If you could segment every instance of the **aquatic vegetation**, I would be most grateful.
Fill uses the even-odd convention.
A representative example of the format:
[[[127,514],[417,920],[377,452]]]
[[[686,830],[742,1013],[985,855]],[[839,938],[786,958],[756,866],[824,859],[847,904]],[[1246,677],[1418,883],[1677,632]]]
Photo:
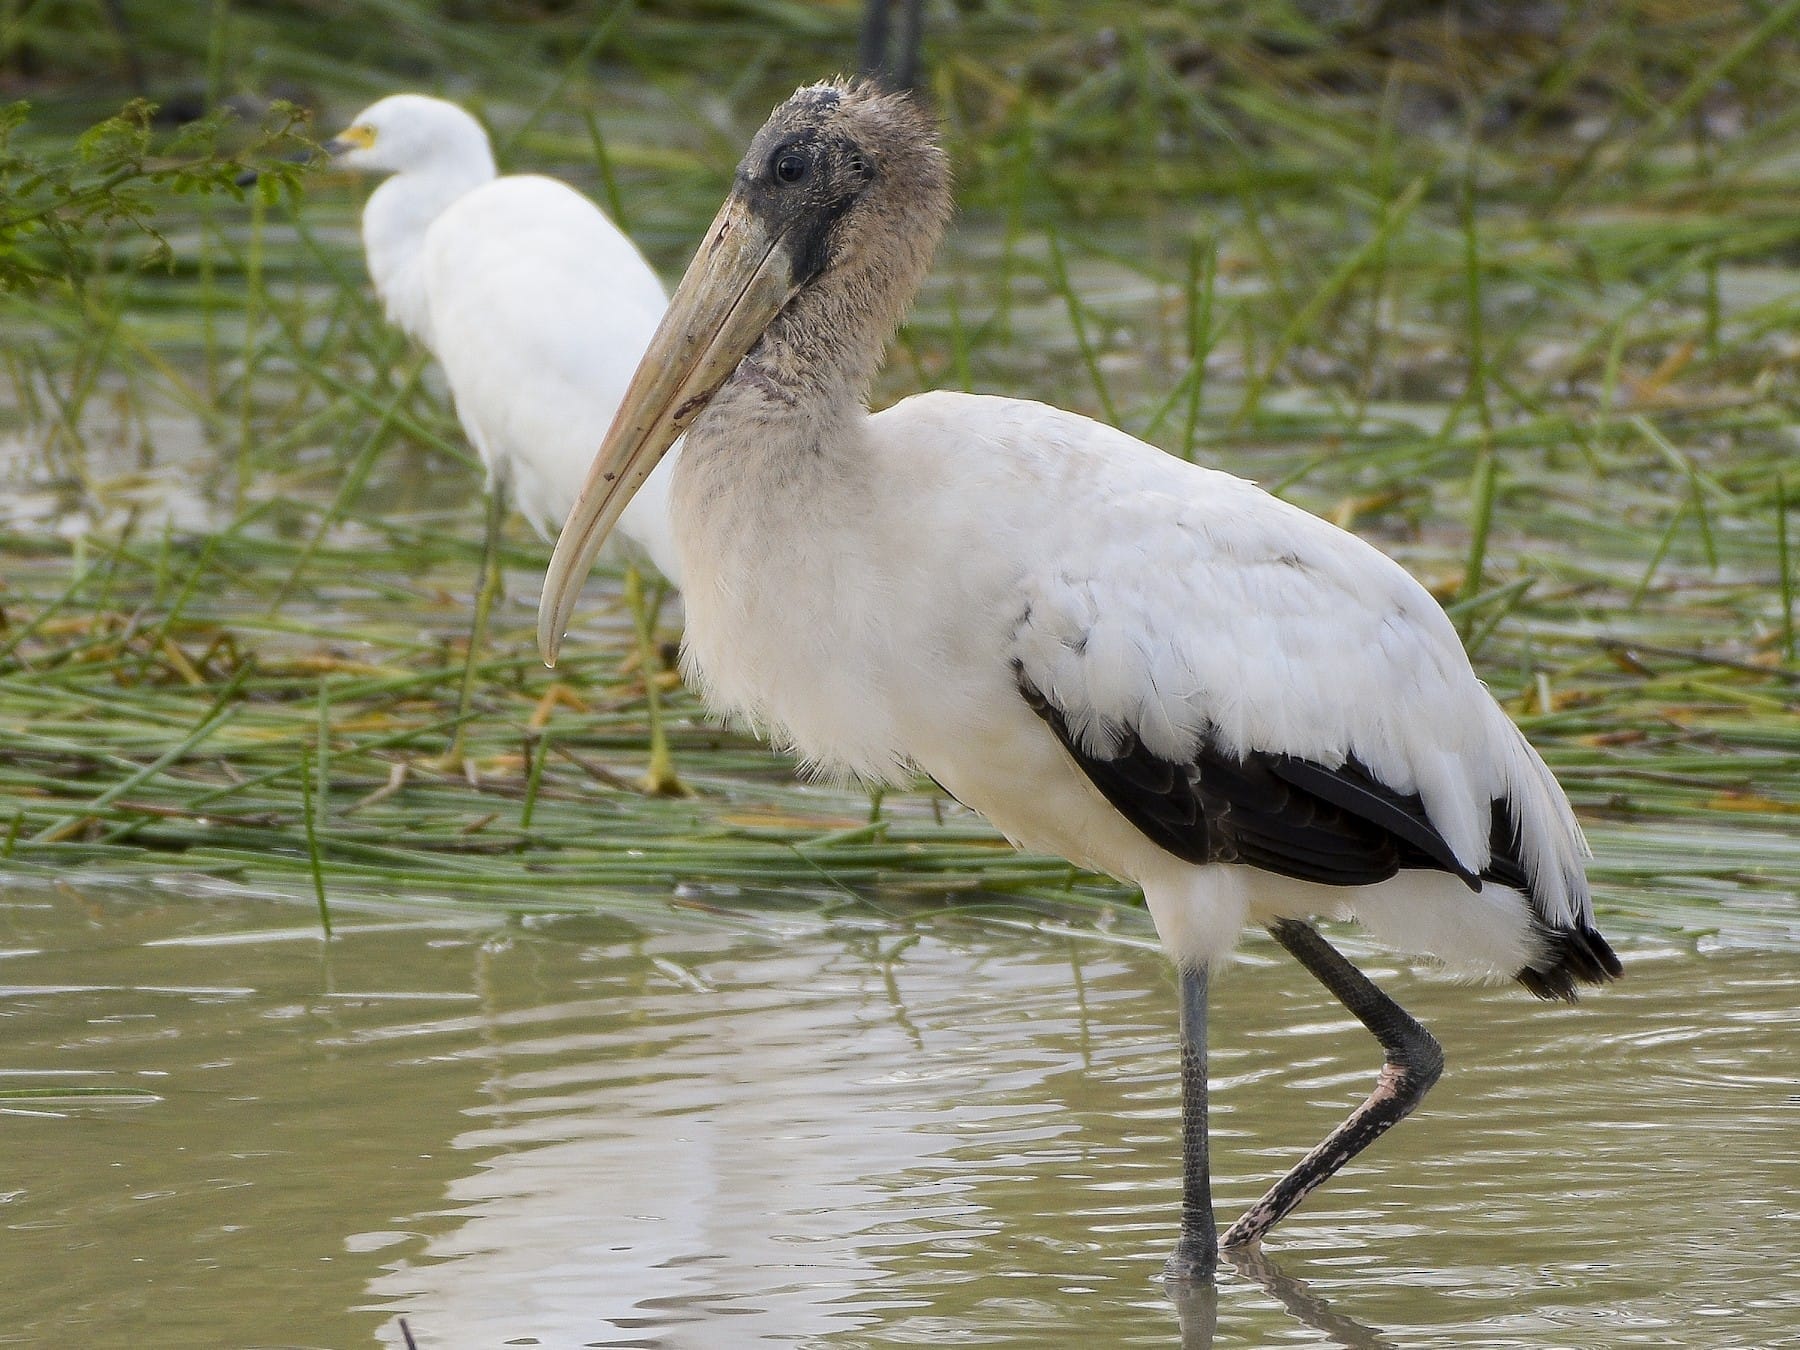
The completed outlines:
[[[1793,440],[1800,288],[1786,156],[1796,135],[1793,6],[1624,8],[1563,31],[1332,26],[1283,4],[1244,15],[973,6],[930,49],[931,92],[947,119],[963,213],[880,389],[884,401],[935,384],[1046,397],[1249,477],[1380,540],[1447,602],[1485,675],[1563,778],[1593,838],[1599,904],[1610,923],[1792,934],[1800,876]],[[117,85],[83,84],[37,41],[33,111],[4,122],[0,258],[13,280],[0,316],[0,871],[112,874],[348,902],[471,904],[506,910],[707,903],[708,888],[783,887],[797,904],[999,903],[1091,919],[1130,899],[1121,888],[1012,851],[930,786],[884,798],[796,783],[782,758],[702,720],[669,671],[638,668],[621,618],[570,646],[574,666],[545,672],[529,648],[531,608],[546,551],[517,530],[505,550],[509,592],[478,664],[463,770],[439,763],[455,732],[480,534],[479,482],[438,383],[371,308],[352,232],[360,189],[290,167],[283,187],[240,197],[220,190],[247,153],[275,164],[288,114],[177,131],[136,106],[83,142],[78,133],[118,106]],[[855,9],[803,6],[509,22],[501,6],[464,6],[460,20],[398,4],[392,32],[321,42],[314,21],[282,10],[187,7],[133,35],[150,93],[300,94],[344,115],[385,89],[468,76],[509,168],[550,168],[605,203],[668,273],[691,253],[746,133],[787,88],[844,63]],[[647,678],[674,700],[676,752],[701,799],[666,803],[639,796]],[[736,34],[756,56],[722,85],[707,54]],[[123,42],[96,27],[85,50],[124,56]]]

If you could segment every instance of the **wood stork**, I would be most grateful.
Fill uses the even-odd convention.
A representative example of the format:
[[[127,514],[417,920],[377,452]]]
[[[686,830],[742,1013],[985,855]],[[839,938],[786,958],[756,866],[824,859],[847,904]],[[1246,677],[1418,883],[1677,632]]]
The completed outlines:
[[[415,94],[396,94],[372,104],[323,147],[343,168],[391,175],[369,196],[361,221],[370,278],[390,320],[433,352],[445,372],[460,422],[488,472],[490,560],[506,495],[546,540],[559,529],[581,488],[588,464],[667,305],[663,285],[629,238],[589,199],[561,181],[532,173],[498,177],[488,135],[477,120],[454,103]],[[647,558],[668,580],[679,583],[679,563],[667,516],[671,463],[648,482],[618,523],[634,561]],[[635,569],[628,571],[627,593],[637,620],[653,734],[647,787],[659,792],[679,790],[660,720],[649,622]],[[484,586],[477,633],[493,590]]]
[[[1313,916],[1353,917],[1394,945],[1517,979],[1539,996],[1566,998],[1621,971],[1593,922],[1580,829],[1554,777],[1475,677],[1448,618],[1415,579],[1370,545],[1238,478],[1185,463],[1106,425],[1034,402],[936,391],[870,416],[863,401],[884,348],[921,280],[950,212],[949,171],[929,118],[906,97],[836,81],[799,90],[759,131],[633,382],[557,545],[540,610],[540,645],[553,662],[592,555],[665,449],[686,428],[671,504],[687,587],[686,667],[714,708],[763,728],[818,770],[893,782],[920,768],[1016,841],[1137,883],[1180,974],[1185,1198],[1172,1275],[1202,1277],[1217,1261],[1207,1159],[1205,1037],[1207,978],[1247,922],[1260,923],[1381,1040],[1387,1060],[1372,1095],[1222,1237],[1228,1247],[1249,1246],[1372,1139],[1410,1112],[1442,1067],[1438,1043],[1317,934]]]

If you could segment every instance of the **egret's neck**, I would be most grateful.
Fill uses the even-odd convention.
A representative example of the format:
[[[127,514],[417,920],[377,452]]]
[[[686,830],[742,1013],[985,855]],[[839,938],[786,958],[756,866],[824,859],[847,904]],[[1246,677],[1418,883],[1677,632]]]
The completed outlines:
[[[363,213],[362,232],[371,278],[389,318],[406,332],[429,345],[431,332],[422,268],[424,238],[429,227],[456,199],[496,177],[491,155],[396,175],[383,182],[372,194]]]

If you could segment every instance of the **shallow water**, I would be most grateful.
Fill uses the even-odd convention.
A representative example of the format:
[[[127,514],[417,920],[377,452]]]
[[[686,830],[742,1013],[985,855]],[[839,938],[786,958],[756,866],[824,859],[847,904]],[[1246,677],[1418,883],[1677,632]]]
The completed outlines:
[[[1451,1066],[1425,1108],[1276,1231],[1265,1268],[1225,1272],[1212,1303],[1177,1309],[1154,1278],[1174,1236],[1177,1167],[1173,979],[1140,930],[1103,940],[1010,930],[949,911],[902,920],[699,916],[671,909],[666,923],[587,919],[504,926],[363,914],[325,947],[299,906],[192,898],[169,889],[54,886],[0,891],[1,1137],[1,1343],[97,1346],[400,1345],[403,1315],[421,1347],[975,1344],[1772,1347],[1798,1337],[1794,954],[1628,944],[1628,980],[1571,1011],[1508,990],[1459,988],[1358,945],[1349,948],[1444,1040]],[[1229,1218],[1363,1093],[1378,1061],[1374,1043],[1268,942],[1251,942],[1215,995],[1213,1050],[1216,1199]]]

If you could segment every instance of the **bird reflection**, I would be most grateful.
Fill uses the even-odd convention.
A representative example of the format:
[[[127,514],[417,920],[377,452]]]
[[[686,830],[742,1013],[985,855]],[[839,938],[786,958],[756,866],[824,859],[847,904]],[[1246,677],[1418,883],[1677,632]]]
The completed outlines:
[[[1239,1277],[1254,1284],[1275,1299],[1296,1321],[1326,1337],[1330,1344],[1349,1350],[1396,1350],[1394,1343],[1381,1333],[1332,1308],[1330,1304],[1304,1281],[1283,1271],[1273,1258],[1261,1251],[1225,1250],[1220,1257]],[[1219,1289],[1213,1281],[1190,1282],[1170,1281],[1167,1286],[1179,1320],[1182,1350],[1211,1350],[1217,1333]]]

